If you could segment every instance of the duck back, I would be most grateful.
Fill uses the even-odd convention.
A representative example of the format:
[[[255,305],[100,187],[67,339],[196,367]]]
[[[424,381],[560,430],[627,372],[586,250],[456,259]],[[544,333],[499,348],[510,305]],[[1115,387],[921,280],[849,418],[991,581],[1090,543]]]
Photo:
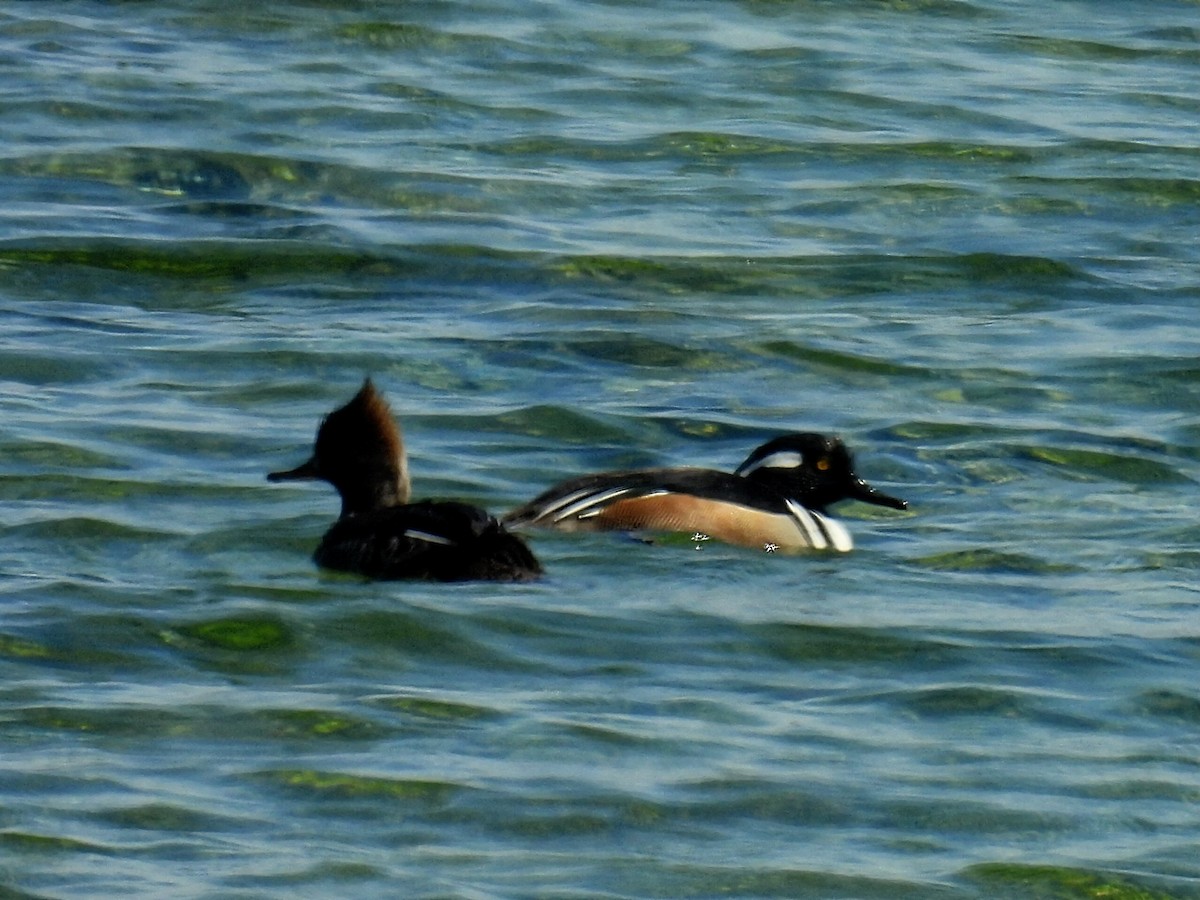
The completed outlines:
[[[343,516],[329,529],[314,554],[314,560],[322,567],[361,574],[376,579],[423,579],[447,582],[475,580],[524,581],[535,579],[542,573],[541,566],[522,540],[506,531],[496,519],[478,507],[450,501],[425,501]]]

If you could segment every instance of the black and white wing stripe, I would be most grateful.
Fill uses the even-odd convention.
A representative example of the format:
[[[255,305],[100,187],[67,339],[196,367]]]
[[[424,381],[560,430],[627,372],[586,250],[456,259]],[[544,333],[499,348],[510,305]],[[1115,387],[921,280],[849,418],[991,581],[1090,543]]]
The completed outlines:
[[[619,499],[636,499],[664,495],[669,492],[663,489],[651,490],[639,489],[627,486],[600,489],[591,488],[573,492],[540,508],[533,522],[554,525],[573,518],[583,520],[600,515],[608,505]]]

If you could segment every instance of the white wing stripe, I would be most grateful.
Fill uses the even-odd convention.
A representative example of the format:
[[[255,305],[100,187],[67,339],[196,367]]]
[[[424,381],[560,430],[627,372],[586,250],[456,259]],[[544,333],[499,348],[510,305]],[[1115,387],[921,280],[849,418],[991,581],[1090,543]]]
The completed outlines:
[[[548,505],[542,507],[534,518],[535,521],[542,519],[552,514],[562,507],[588,495],[589,491],[585,489],[580,491],[574,492],[556,500]]]
[[[404,535],[415,540],[424,541],[428,543],[443,545],[448,546],[453,546],[455,542],[443,536],[431,533],[413,529],[406,529]]]
[[[558,522],[584,512],[594,506],[598,506],[629,492],[630,488],[617,488],[597,493],[585,494],[580,498],[575,494],[564,503],[571,503],[563,508],[565,504],[558,504],[557,511],[553,517],[554,522]]]

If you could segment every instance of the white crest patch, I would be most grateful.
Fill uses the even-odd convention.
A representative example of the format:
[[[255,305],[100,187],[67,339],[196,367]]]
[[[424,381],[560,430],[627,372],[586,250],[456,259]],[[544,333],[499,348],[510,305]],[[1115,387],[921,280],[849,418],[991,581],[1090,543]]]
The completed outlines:
[[[743,477],[760,468],[797,468],[803,465],[803,456],[797,451],[777,451],[751,463],[744,465],[737,470],[735,474]]]

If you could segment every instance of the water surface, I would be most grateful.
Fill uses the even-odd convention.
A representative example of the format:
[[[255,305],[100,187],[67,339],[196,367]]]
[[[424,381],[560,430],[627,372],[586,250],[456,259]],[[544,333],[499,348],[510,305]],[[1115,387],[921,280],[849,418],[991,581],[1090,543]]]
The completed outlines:
[[[1200,720],[1196,481],[1200,476],[1199,282],[1200,24],[1195,3],[848,2],[479,3],[9,5],[0,15],[0,528],[0,894],[16,897],[513,897],[1200,898]],[[557,479],[601,468],[677,464],[733,468],[755,445],[784,430],[836,431],[855,449],[862,475],[912,504],[907,514],[847,503],[837,510],[859,544],[851,556],[779,557],[687,541],[649,546],[609,535],[536,537],[548,577],[528,586],[376,584],[316,571],[307,557],[337,510],[330,489],[266,484],[264,473],[302,460],[320,418],[370,373],[403,419],[418,493],[509,509]]]

